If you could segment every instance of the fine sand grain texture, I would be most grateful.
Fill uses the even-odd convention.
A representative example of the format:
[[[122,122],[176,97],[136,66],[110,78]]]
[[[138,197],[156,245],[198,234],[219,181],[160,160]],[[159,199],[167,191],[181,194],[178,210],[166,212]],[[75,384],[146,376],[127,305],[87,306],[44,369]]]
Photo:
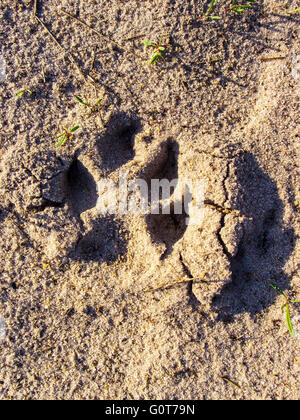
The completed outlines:
[[[261,0],[239,16],[225,11],[231,1],[217,0],[214,15],[223,16],[221,20],[198,20],[207,10],[210,2],[205,0],[38,0],[0,0],[0,260],[0,399],[299,399],[300,306],[294,303],[290,309],[296,337],[292,338],[281,310],[284,299],[271,288],[270,282],[276,283],[292,300],[299,300],[300,260],[299,104],[300,82],[299,14],[287,14],[300,5],[295,1]],[[202,180],[204,187],[203,224],[186,224],[186,214],[175,214],[175,200],[169,214],[99,214],[99,198],[102,194],[96,185],[103,179],[118,182],[121,169],[131,181],[140,177],[150,186],[152,179],[178,179]],[[143,40],[158,42],[165,46],[164,61],[152,66],[148,63],[155,50],[144,45]],[[62,148],[57,146],[56,136],[78,124],[79,128]],[[91,112],[75,99],[75,95],[92,105],[103,99]]]

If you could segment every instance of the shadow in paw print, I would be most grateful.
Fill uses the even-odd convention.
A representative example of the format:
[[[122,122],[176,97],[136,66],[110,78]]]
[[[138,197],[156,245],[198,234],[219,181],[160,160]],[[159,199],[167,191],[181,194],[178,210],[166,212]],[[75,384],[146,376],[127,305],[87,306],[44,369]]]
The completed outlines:
[[[154,160],[146,167],[142,169],[139,176],[147,181],[149,188],[149,193],[151,188],[151,179],[160,179],[158,180],[166,179],[170,181],[178,178],[178,165],[179,145],[175,140],[170,137],[164,142],[160,145],[160,149]]]
[[[109,217],[99,218],[94,221],[92,228],[84,237],[80,239],[76,247],[74,259],[90,262],[104,262],[111,263],[113,262],[126,253],[127,245],[126,235],[122,223],[115,220]]]
[[[80,214],[87,210],[94,208],[96,204],[98,196],[97,193],[97,187],[94,179],[87,169],[79,160],[75,159],[71,165],[67,173],[67,200],[69,203],[71,208],[75,210],[77,214]]]
[[[146,217],[147,227],[153,242],[166,244],[166,250],[161,257],[162,260],[168,257],[171,253],[176,242],[183,236],[187,226],[186,221],[187,215],[184,210],[183,199],[179,206],[181,214],[176,214],[174,202],[171,198],[171,202],[169,214],[163,214],[162,208],[159,209],[160,214],[151,214]],[[145,168],[144,172],[149,186],[149,199],[151,199],[151,180],[155,179],[160,181],[163,180],[170,182],[178,178],[178,162],[179,144],[170,137],[163,145],[162,143],[161,152],[162,156],[158,156],[157,160],[151,164],[154,167]],[[174,187],[169,188],[168,186],[164,187],[170,191],[170,198],[174,191]],[[160,188],[159,198],[162,199],[162,192],[163,188]]]
[[[165,147],[167,152],[166,156],[166,160],[158,167],[156,172],[153,174],[152,178],[159,179],[166,179],[169,181],[171,181],[178,178],[178,164],[179,146],[177,142],[171,138],[167,138],[169,139],[165,143]]]
[[[0,223],[4,221],[6,218],[7,214],[6,210],[4,210],[1,206],[0,208]]]
[[[106,131],[97,141],[96,145],[102,160],[102,167],[108,173],[112,172],[134,158],[135,154],[134,149],[134,139],[141,127],[139,118],[131,117],[124,113],[118,113],[111,117],[110,121],[108,122]]]
[[[232,206],[251,219],[244,227],[244,235],[235,257],[230,258],[232,277],[232,283],[225,287],[221,293],[214,300],[214,307],[219,313],[219,320],[230,322],[235,314],[242,313],[249,313],[253,316],[272,304],[276,296],[270,285],[271,280],[284,290],[289,287],[289,279],[282,269],[295,247],[295,236],[292,228],[283,228],[282,223],[284,207],[279,197],[276,185],[260,168],[254,156],[249,153],[242,153],[236,161],[235,170],[236,181],[238,186],[236,195],[233,199]]]
[[[175,243],[179,241],[183,236],[187,227],[186,222],[187,216],[183,210],[183,214],[174,214],[174,205],[172,205],[170,214],[166,214],[150,215],[146,217],[147,227],[153,242],[160,243],[164,243],[166,246],[166,250],[162,256],[161,255],[161,260],[163,260],[169,256],[172,252]]]
[[[78,260],[90,262],[104,262],[111,263],[126,253],[127,245],[126,234],[122,222],[117,220],[112,217],[98,217],[89,228],[89,231],[81,238],[77,244],[73,257]],[[98,139],[96,143],[101,159],[101,167],[107,175],[123,165],[134,157],[134,137],[140,126],[139,120],[122,113],[114,115],[110,120],[107,126],[106,132]],[[68,172],[68,199],[73,209],[79,214],[96,206],[98,197],[96,184],[92,176],[79,160],[75,160]]]

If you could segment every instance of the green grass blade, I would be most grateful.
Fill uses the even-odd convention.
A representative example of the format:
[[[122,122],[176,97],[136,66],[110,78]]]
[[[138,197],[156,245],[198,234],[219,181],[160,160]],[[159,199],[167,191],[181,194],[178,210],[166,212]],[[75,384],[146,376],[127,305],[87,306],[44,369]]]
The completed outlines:
[[[150,61],[150,64],[154,64],[156,61],[163,60],[165,61],[161,53],[159,52],[157,52],[152,58]]]
[[[212,0],[210,6],[206,15],[206,16],[210,15],[214,7],[215,3],[216,0]]]
[[[287,297],[283,291],[275,284],[272,281],[270,284],[273,289],[280,295],[283,295],[287,300]]]
[[[76,100],[85,106],[90,106],[88,104],[84,102],[81,98],[75,95]]]
[[[281,309],[282,313],[283,311],[287,306],[289,304],[286,303],[282,305]]]
[[[151,42],[144,40],[143,39],[142,43],[147,46],[155,46],[155,44]]]
[[[77,126],[73,127],[70,131],[70,133],[72,133],[78,130],[79,128],[79,126]]]
[[[295,338],[295,334],[292,323],[290,316],[290,312],[289,307],[290,306],[286,305],[286,318],[289,331],[292,337]]]
[[[251,8],[254,6],[250,5],[236,5],[236,7],[243,9],[247,8]]]
[[[67,138],[65,135],[62,139],[63,140],[60,140],[57,144],[58,147],[64,146],[62,145],[66,142]]]
[[[154,64],[158,58],[158,55],[157,54],[153,56],[150,61],[150,64]]]

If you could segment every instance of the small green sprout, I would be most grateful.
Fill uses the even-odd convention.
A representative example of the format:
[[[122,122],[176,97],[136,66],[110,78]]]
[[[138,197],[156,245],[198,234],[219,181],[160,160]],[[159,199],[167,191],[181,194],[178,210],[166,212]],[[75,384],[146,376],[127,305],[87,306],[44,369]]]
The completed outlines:
[[[290,333],[293,338],[295,337],[295,334],[290,316],[290,311],[289,304],[292,303],[299,303],[299,301],[289,300],[285,293],[275,284],[271,282],[270,284],[273,289],[280,295],[282,295],[285,299],[285,303],[282,307],[282,312],[285,308],[286,312],[286,319],[288,327]]]
[[[287,11],[287,13],[292,14],[300,12],[300,8],[297,8],[297,9],[289,11]]]
[[[162,52],[165,51],[165,47],[161,44],[161,41],[157,43],[153,42],[148,42],[150,41],[143,40],[142,43],[148,47],[152,47],[155,48],[154,54],[153,55],[149,63],[152,64],[153,64],[159,61],[165,61],[165,59],[163,56]]]
[[[73,137],[73,133],[79,129],[79,126],[74,126],[72,129],[68,130],[64,129],[64,130],[61,134],[56,137],[56,139],[60,139],[56,146],[60,147],[63,146],[66,142],[67,141],[72,139]]]
[[[20,97],[24,95],[26,93],[32,94],[33,92],[27,87],[25,87],[23,88],[17,92],[17,96]]]
[[[198,23],[199,22],[203,20],[210,19],[215,20],[219,20],[222,18],[218,16],[211,15],[215,5],[216,0],[212,0],[209,7],[208,11],[205,14],[205,15],[198,19]]]
[[[76,96],[75,97],[78,102],[79,102],[83,105],[87,107],[89,107],[89,104],[83,101],[80,97]]]
[[[236,4],[236,1],[234,0],[232,0],[232,4],[230,8],[226,9],[226,11],[232,11],[238,14],[241,13],[245,12],[246,9],[252,8],[256,0],[248,0],[244,3],[246,4]]]
[[[238,4],[237,5],[236,0],[231,0],[231,6],[225,9],[225,13],[231,12],[231,11],[238,14],[241,13],[245,12],[245,10],[252,8],[256,0],[247,0],[242,4]],[[213,10],[215,6],[216,0],[211,0],[210,6],[209,7],[206,13],[200,18],[196,21],[198,22],[209,19],[215,20],[219,20],[223,18],[219,16],[212,15]]]
[[[100,106],[99,108],[101,101],[102,103],[102,98],[98,99],[92,106],[91,104],[86,102],[79,97],[75,95],[75,99],[80,103],[86,107],[89,108],[89,112],[90,116],[100,111]]]

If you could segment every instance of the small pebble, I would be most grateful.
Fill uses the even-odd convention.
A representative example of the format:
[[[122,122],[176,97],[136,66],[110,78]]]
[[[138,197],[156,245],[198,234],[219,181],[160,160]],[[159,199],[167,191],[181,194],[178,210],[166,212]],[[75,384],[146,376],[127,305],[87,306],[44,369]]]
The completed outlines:
[[[6,336],[6,324],[5,320],[1,315],[0,317],[0,343],[1,343],[5,340]]]
[[[292,76],[295,80],[299,80],[300,78],[300,55],[296,55],[298,56],[294,56],[292,60]]]
[[[6,76],[5,65],[5,61],[4,57],[0,54],[0,81],[3,80],[5,80]]]

